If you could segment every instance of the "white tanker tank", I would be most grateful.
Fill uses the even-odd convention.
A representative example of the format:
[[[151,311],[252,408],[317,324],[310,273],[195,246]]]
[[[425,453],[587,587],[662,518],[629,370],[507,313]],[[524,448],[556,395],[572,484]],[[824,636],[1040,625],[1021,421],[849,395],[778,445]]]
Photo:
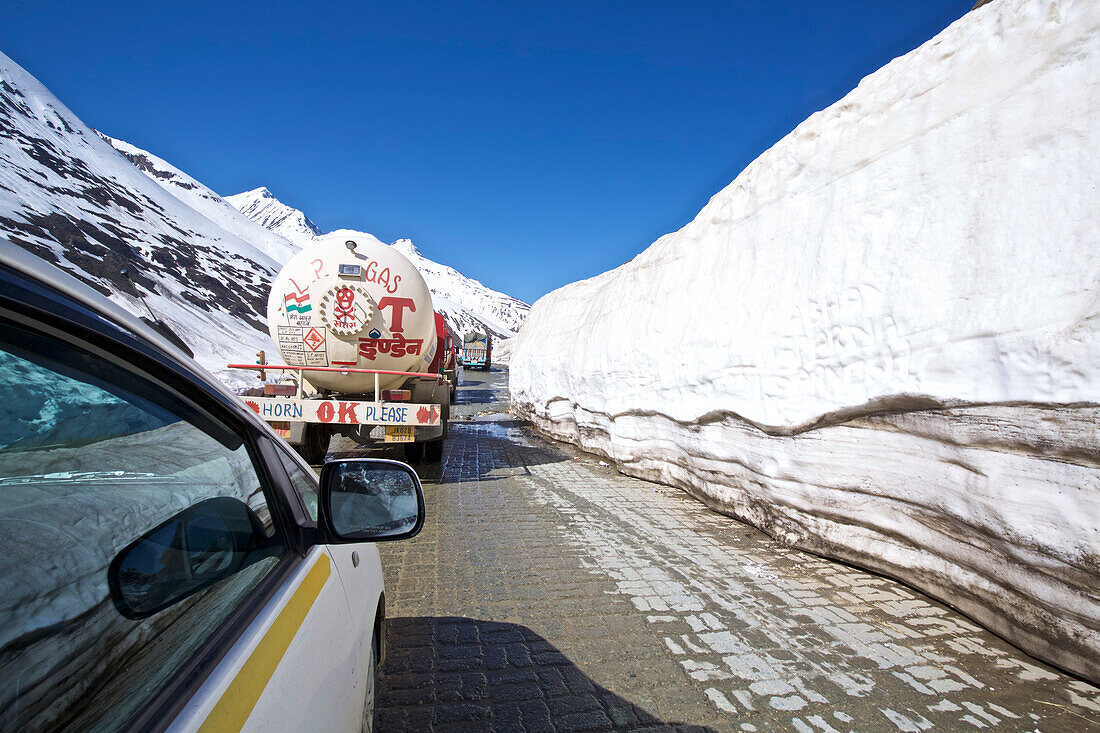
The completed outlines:
[[[283,363],[263,363],[264,373],[299,373],[302,379],[266,384],[243,399],[312,464],[323,463],[330,437],[341,434],[367,446],[379,443],[405,443],[406,460],[439,461],[447,428],[451,386],[435,358],[438,350],[437,319],[428,287],[416,267],[399,252],[368,235],[335,233],[306,248],[289,260],[274,280],[268,303],[269,330]],[[256,369],[257,365],[230,364],[233,368]]]
[[[398,251],[374,238],[357,233],[353,239],[336,234],[300,251],[284,265],[272,285],[267,311],[270,334],[285,364],[290,366],[364,369],[424,373],[434,357],[437,346],[433,305],[429,289],[416,267]],[[374,390],[375,375],[350,372],[306,370],[302,375],[312,387],[342,394],[365,394]],[[378,378],[381,390],[401,384],[406,377],[383,375]]]

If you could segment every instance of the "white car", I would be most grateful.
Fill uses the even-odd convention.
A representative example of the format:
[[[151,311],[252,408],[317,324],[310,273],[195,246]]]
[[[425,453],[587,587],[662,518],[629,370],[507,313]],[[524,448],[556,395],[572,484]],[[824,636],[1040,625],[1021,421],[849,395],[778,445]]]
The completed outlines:
[[[162,326],[128,314],[94,291],[8,242],[0,240],[0,649],[0,730],[294,730],[349,731],[372,728],[375,676],[384,654],[384,588],[376,541],[411,538],[424,524],[424,497],[416,474],[405,464],[377,459],[326,463],[320,479],[244,403],[194,363]]]

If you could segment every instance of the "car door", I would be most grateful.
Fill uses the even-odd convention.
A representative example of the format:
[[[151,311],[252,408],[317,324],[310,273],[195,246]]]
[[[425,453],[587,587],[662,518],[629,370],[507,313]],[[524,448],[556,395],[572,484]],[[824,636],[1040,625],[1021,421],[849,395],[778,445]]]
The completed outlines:
[[[363,683],[358,644],[350,620],[347,601],[332,556],[325,547],[315,546],[232,648],[168,729],[172,731],[263,731],[282,730],[355,731],[360,729],[366,693]]]
[[[347,596],[354,630],[361,653],[361,665],[365,675],[368,664],[367,655],[379,651],[384,640],[374,635],[384,633],[376,619],[384,612],[383,595],[383,575],[378,549],[373,543],[329,544],[328,550],[333,559]],[[305,515],[305,523],[315,526],[318,520],[319,489],[317,476],[309,466],[305,465],[296,453],[273,441],[271,447],[286,472],[296,497],[300,499]]]
[[[86,340],[75,326],[68,335],[40,326],[0,304],[0,419],[0,680],[0,729],[146,730],[170,727],[174,730],[283,729],[356,730],[363,708],[361,660],[347,601],[332,555],[323,547],[297,544],[287,505],[287,487],[265,465],[258,447],[260,427],[222,418],[203,408],[208,397],[196,383],[185,396],[128,359],[125,343],[103,350],[101,339]],[[145,553],[146,565],[133,564],[116,575],[118,559],[200,505],[213,500],[232,503],[248,513],[261,546],[240,569],[140,618],[129,617],[116,593],[120,586],[141,590],[176,582],[166,562],[172,542],[199,543],[202,533],[173,533],[162,554]]]

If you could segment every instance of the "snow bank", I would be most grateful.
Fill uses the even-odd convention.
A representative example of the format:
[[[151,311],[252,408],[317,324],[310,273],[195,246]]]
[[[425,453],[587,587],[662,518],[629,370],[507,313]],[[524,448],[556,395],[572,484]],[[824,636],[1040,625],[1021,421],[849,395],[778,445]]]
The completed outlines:
[[[951,603],[1030,652],[1096,681],[1100,654],[1100,476],[1098,295],[1100,143],[1100,3],[1002,0],[970,13],[928,43],[869,76],[844,99],[811,117],[754,162],[689,224],[617,269],[553,292],[536,303],[515,342],[510,379],[514,407],[547,433],[617,459],[625,472],[681,486],[716,508],[752,522],[784,541],[894,575]]]
[[[493,343],[491,359],[494,364],[502,366],[509,366],[515,342],[515,338],[502,339]]]

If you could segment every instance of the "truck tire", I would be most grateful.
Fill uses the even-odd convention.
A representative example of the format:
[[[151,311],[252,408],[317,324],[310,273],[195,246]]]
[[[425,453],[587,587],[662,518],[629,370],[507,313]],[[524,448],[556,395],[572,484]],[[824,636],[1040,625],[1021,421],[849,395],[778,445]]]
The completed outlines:
[[[323,464],[327,451],[329,439],[326,429],[322,425],[307,423],[304,428],[303,441],[297,449],[299,453],[306,462],[312,465]]]

